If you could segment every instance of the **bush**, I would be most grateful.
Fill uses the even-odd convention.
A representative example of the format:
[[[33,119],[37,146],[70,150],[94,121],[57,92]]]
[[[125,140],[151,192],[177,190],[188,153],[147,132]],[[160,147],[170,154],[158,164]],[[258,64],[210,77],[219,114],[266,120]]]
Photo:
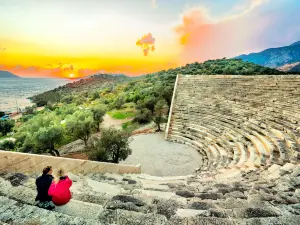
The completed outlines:
[[[30,115],[23,115],[21,118],[22,123],[23,122],[26,122],[35,116],[32,114],[28,114]]]
[[[90,141],[88,146],[89,154],[89,159],[98,161],[107,162],[119,163],[119,161],[124,160],[132,153],[132,151],[129,147],[129,136],[130,136],[128,132],[121,131],[114,128],[104,129],[103,131],[100,138],[94,138]]]
[[[11,132],[15,124],[15,121],[13,120],[0,120],[0,132],[3,136],[7,135],[7,133]]]
[[[11,140],[5,140],[2,142],[0,142],[0,149],[7,150],[13,150],[15,147],[15,142]]]
[[[138,111],[134,119],[134,121],[142,124],[149,123],[151,121],[152,117],[152,112],[148,109],[146,108],[145,108],[138,110]]]

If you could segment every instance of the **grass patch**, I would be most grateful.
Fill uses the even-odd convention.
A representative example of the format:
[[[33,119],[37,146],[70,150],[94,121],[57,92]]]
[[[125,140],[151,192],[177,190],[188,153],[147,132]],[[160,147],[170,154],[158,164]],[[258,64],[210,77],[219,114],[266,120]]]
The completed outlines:
[[[125,131],[132,132],[140,127],[141,126],[137,123],[132,122],[134,121],[129,121],[122,124],[122,129]]]
[[[126,119],[135,117],[136,113],[134,109],[121,109],[119,110],[114,110],[107,113],[110,116],[115,119]]]

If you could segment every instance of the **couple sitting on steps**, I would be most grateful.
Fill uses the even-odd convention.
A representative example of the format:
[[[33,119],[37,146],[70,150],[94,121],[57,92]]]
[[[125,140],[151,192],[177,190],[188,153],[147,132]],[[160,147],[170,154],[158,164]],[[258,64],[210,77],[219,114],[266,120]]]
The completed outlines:
[[[47,209],[51,210],[55,208],[55,205],[60,206],[65,204],[69,202],[71,198],[71,193],[69,189],[72,185],[72,181],[69,177],[65,175],[65,174],[62,168],[58,170],[56,176],[57,174],[56,180],[52,175],[52,168],[51,166],[47,166],[47,167],[43,169],[43,174],[39,177],[36,179],[37,195],[35,200],[38,201],[37,204],[38,207]]]

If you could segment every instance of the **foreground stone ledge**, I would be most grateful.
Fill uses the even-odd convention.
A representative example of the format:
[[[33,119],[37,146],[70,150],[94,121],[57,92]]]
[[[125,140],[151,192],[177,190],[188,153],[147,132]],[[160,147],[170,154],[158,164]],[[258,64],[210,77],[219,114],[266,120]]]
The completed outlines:
[[[41,173],[42,169],[47,166],[51,166],[55,169],[62,168],[67,172],[71,172],[75,174],[82,174],[99,173],[103,174],[107,173],[128,174],[141,174],[141,165],[129,165],[108,163],[92,161],[66,158],[32,154],[4,151],[0,151],[0,171],[17,172],[21,172],[26,174],[37,173]]]

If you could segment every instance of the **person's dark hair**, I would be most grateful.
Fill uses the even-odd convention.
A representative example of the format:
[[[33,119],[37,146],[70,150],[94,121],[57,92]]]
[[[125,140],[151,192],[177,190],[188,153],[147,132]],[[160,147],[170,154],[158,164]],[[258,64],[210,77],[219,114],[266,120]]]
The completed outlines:
[[[45,175],[50,171],[52,167],[50,166],[48,166],[44,168],[43,171],[43,175]]]

